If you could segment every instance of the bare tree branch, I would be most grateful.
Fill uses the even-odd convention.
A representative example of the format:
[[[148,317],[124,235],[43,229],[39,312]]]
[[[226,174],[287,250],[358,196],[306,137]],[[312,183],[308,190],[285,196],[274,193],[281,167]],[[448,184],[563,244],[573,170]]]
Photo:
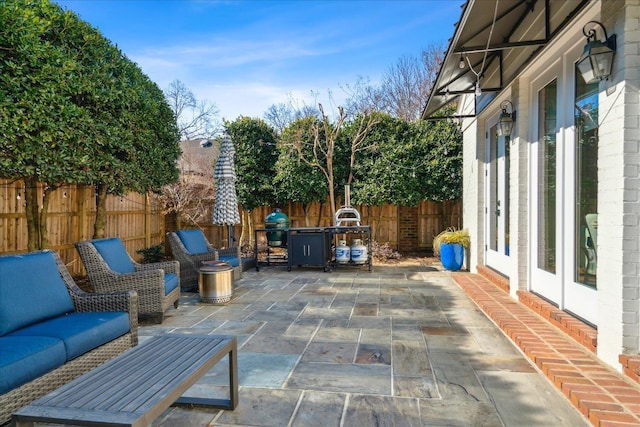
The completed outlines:
[[[205,100],[197,100],[195,96],[191,90],[179,80],[174,80],[165,92],[165,97],[168,103],[175,114],[180,135],[182,140],[189,140],[201,138],[210,138],[219,130],[220,126],[217,116],[219,112],[216,105]]]

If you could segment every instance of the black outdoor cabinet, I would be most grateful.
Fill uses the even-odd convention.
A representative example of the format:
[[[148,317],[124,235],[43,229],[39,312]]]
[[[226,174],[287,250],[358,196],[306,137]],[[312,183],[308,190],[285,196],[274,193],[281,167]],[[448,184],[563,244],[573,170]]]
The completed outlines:
[[[330,241],[328,229],[324,228],[290,228],[288,231],[288,270],[290,271],[293,265],[302,266],[318,266],[323,267],[324,271],[328,271],[331,257]]]

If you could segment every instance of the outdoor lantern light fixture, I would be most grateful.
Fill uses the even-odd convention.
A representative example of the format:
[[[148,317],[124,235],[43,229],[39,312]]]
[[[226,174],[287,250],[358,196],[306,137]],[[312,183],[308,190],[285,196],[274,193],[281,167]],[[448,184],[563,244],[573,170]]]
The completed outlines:
[[[500,116],[497,128],[497,132],[499,136],[510,136],[516,119],[516,112],[513,107],[513,104],[509,101],[503,101],[501,105],[502,112]],[[510,105],[511,113],[507,113],[507,107]]]
[[[606,79],[610,76],[612,68],[616,47],[616,35],[614,34],[610,37],[607,36],[607,32],[603,24],[597,21],[589,21],[583,28],[583,33],[587,39],[587,44],[585,45],[583,53],[577,63],[578,68],[585,82],[590,83]],[[586,30],[590,23],[600,27],[604,35],[604,41],[596,40],[596,28],[592,27],[589,31]]]

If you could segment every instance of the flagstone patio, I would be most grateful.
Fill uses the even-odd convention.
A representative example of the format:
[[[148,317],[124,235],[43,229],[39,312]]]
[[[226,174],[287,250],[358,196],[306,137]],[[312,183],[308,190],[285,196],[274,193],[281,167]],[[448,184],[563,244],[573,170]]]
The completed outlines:
[[[262,267],[259,272],[248,270],[236,285],[235,297],[229,304],[219,306],[200,303],[198,294],[184,294],[178,310],[169,309],[162,325],[141,324],[140,342],[153,335],[165,332],[202,333],[238,336],[240,403],[234,411],[177,407],[169,409],[155,422],[154,426],[220,426],[224,425],[281,426],[421,426],[578,426],[590,424],[571,404],[528,360],[451,278],[451,273],[440,270],[439,265],[423,266],[378,267],[371,272],[356,268],[339,268],[329,272],[311,268],[297,268],[290,272],[283,267]],[[226,396],[226,362],[215,367],[186,394],[194,396]]]

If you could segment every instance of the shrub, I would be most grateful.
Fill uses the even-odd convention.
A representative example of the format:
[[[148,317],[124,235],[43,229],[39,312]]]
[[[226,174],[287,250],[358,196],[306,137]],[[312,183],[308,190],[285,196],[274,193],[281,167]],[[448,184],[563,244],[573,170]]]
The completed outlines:
[[[391,248],[387,242],[381,245],[375,240],[371,242],[371,255],[374,259],[383,260],[396,259],[400,259],[401,255],[399,252],[395,251]]]
[[[140,249],[135,252],[143,256],[142,263],[153,263],[162,261],[165,255],[163,249],[163,243],[146,248]]]

